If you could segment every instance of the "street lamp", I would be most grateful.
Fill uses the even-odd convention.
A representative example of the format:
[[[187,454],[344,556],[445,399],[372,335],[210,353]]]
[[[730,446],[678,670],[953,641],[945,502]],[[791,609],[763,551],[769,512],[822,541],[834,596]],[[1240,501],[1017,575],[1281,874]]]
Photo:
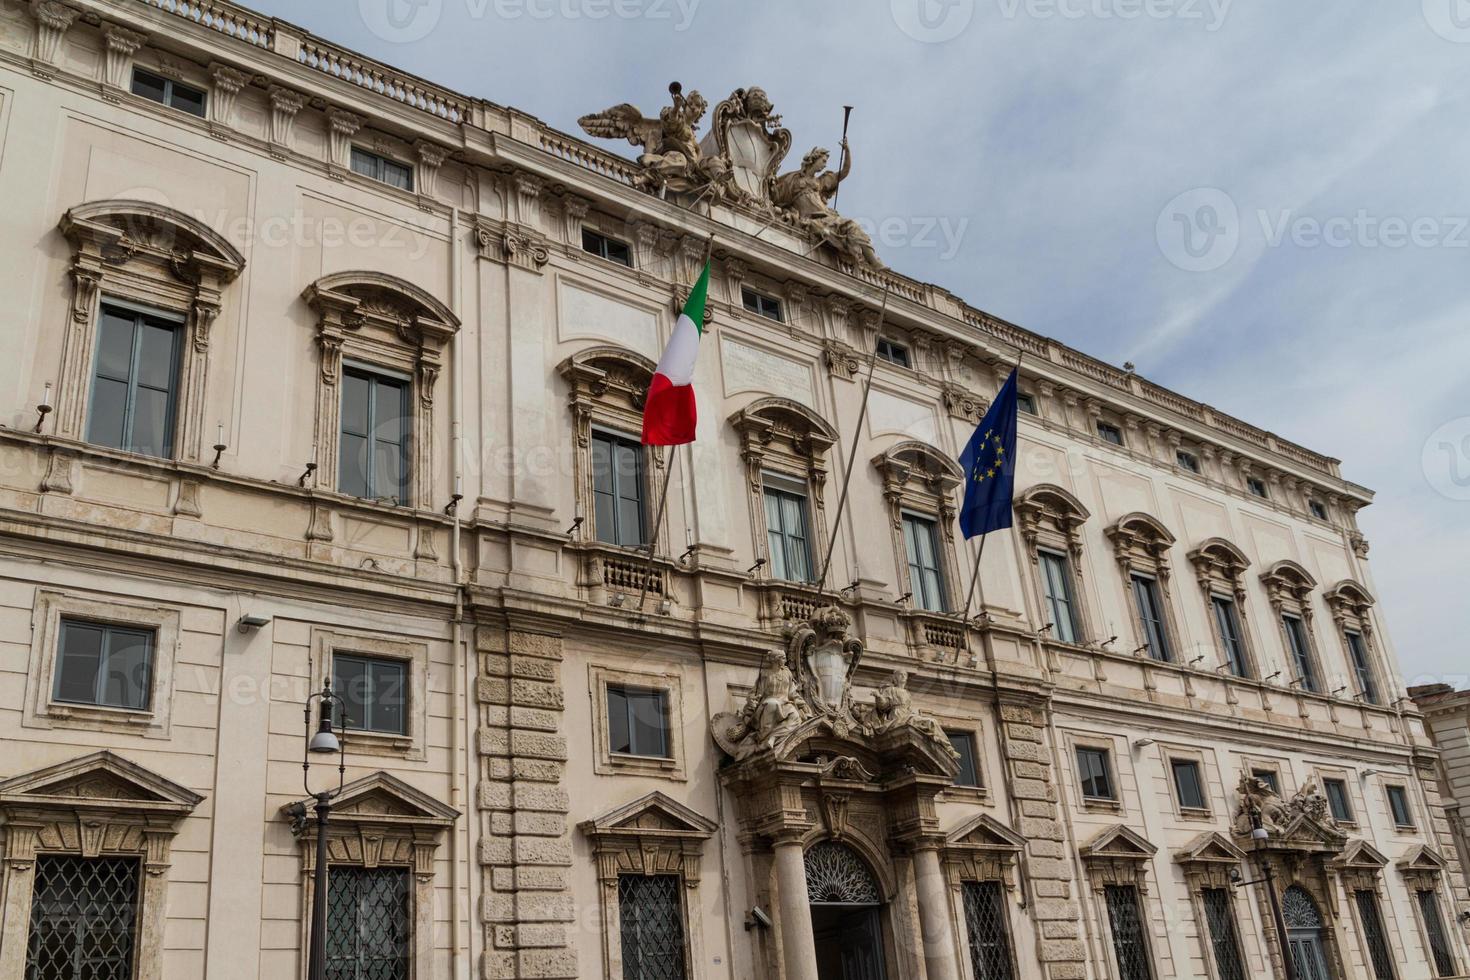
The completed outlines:
[[[1242,879],[1238,869],[1231,868],[1230,878],[1236,887],[1259,884],[1266,886],[1278,939],[1286,980],[1297,980],[1297,973],[1288,941],[1283,913],[1275,884],[1275,876],[1269,860],[1262,855],[1264,843],[1269,837],[1269,831],[1263,827],[1260,808],[1255,802],[1247,799],[1248,813],[1251,824],[1251,837],[1258,860],[1263,870],[1263,878],[1248,881]]]
[[[317,822],[316,858],[308,966],[308,980],[325,980],[326,961],[325,942],[327,904],[327,829],[333,799],[341,793],[345,780],[345,740],[342,734],[346,703],[332,691],[328,682],[324,681],[321,691],[308,696],[304,709],[306,743],[303,758],[303,782],[307,795],[315,799],[314,810]],[[338,787],[313,793],[308,779],[312,755],[326,757],[334,754],[338,756]],[[302,826],[305,822],[305,805],[298,804],[293,816]],[[317,703],[318,717],[314,732],[312,721],[312,703]]]

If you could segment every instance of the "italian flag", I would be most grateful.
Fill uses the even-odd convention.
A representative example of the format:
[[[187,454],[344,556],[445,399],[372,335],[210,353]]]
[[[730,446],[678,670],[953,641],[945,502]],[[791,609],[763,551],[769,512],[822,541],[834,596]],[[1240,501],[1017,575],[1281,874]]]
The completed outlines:
[[[646,445],[679,445],[694,442],[697,414],[692,379],[700,339],[702,335],[710,269],[707,261],[684,306],[671,338],[658,363],[647,393],[643,416],[642,442]]]

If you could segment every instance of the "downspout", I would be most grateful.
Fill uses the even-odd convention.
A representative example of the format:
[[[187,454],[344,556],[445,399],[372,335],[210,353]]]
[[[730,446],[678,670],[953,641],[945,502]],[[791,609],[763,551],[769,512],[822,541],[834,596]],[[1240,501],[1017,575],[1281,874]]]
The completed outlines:
[[[461,736],[467,723],[463,705],[468,695],[470,664],[463,644],[464,588],[459,504],[462,494],[463,474],[461,454],[463,406],[462,363],[460,337],[463,326],[450,339],[451,375],[451,435],[450,446],[453,492],[450,558],[454,590],[453,618],[451,624],[452,659],[450,744],[451,772],[450,805],[460,812],[469,795],[463,786],[469,779],[469,736],[465,733],[464,756],[461,760]],[[463,942],[472,934],[472,899],[468,892],[474,878],[467,868],[471,859],[473,814],[464,813],[462,848],[460,827],[455,827],[452,838],[450,880],[451,893],[450,976],[454,980],[471,975],[473,960],[462,970],[460,960]],[[460,217],[458,204],[451,207],[450,224],[449,304],[456,318],[462,317],[460,290]],[[461,861],[467,865],[464,871],[466,893],[463,921],[458,907],[461,889]]]

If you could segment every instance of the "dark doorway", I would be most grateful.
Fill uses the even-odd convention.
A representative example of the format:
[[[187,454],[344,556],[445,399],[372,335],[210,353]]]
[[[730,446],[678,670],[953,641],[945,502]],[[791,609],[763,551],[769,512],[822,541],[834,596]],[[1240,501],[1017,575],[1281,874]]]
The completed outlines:
[[[885,980],[884,952],[881,927],[881,911],[880,906],[812,903],[811,911],[817,958],[819,980]]]

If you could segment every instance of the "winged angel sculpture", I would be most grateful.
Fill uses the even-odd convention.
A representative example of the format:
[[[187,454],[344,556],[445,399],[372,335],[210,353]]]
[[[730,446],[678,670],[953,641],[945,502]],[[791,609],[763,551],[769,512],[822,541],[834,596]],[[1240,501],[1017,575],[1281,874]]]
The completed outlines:
[[[721,156],[703,156],[695,131],[709,106],[698,90],[691,90],[686,97],[677,81],[669,86],[673,104],[661,109],[657,119],[645,117],[637,107],[624,102],[606,110],[581,117],[577,122],[591,136],[612,139],[625,138],[631,144],[644,149],[637,162],[645,169],[639,178],[640,188],[656,193],[695,193],[708,190],[717,197],[723,197],[732,186],[728,160]]]

